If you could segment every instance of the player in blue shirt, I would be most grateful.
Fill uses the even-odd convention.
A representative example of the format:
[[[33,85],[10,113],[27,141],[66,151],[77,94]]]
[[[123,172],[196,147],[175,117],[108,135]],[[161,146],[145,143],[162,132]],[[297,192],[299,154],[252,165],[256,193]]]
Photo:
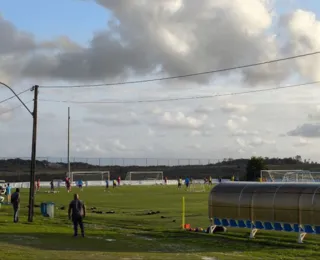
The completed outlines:
[[[187,176],[187,178],[185,178],[185,183],[187,190],[190,184],[190,180]]]
[[[78,181],[78,186],[81,191],[83,190],[83,181],[81,180]]]
[[[9,183],[8,183],[6,188],[6,192],[5,193],[7,197],[7,202],[10,203],[11,203],[11,187]]]

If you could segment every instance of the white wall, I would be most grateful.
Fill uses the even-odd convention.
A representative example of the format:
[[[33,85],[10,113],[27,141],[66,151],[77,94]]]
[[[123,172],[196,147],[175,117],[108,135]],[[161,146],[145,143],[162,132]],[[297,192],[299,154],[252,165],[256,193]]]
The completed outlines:
[[[127,185],[142,186],[146,186],[159,185],[164,184],[164,181],[159,180],[159,181],[154,180],[136,181],[127,181],[123,180],[125,181],[121,181],[120,185]],[[105,186],[106,185],[105,181],[84,181],[84,186],[93,187]],[[30,187],[29,182],[18,182],[16,183],[10,183],[11,188],[28,188]],[[57,187],[65,187],[65,183],[62,181],[54,181],[54,186]],[[167,185],[176,185],[178,184],[177,180],[168,180]],[[50,182],[41,182],[41,187],[50,187]],[[193,180],[193,183],[199,183],[203,184],[203,180]],[[212,182],[214,183],[218,183],[218,179],[213,179]],[[72,182],[72,186],[76,186],[76,182]],[[112,182],[110,180],[109,182],[109,186],[112,186]],[[222,180],[222,182],[227,182],[230,180]]]

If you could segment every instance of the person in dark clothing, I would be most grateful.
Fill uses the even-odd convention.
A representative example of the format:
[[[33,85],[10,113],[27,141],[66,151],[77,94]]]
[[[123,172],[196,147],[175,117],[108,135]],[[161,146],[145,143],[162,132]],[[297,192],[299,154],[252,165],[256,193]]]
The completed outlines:
[[[51,180],[50,185],[51,192],[54,192],[54,184],[53,180]]]
[[[82,237],[84,237],[84,231],[83,218],[85,217],[86,213],[86,211],[84,203],[80,200],[79,201],[79,196],[78,194],[74,194],[74,200],[71,201],[69,205],[68,214],[69,219],[72,220],[74,228],[74,236],[76,237],[78,234],[78,225],[80,228]]]
[[[20,200],[20,190],[18,187],[15,192],[11,195],[11,203],[13,207],[14,212],[13,219],[14,223],[17,223],[19,220],[19,216]]]

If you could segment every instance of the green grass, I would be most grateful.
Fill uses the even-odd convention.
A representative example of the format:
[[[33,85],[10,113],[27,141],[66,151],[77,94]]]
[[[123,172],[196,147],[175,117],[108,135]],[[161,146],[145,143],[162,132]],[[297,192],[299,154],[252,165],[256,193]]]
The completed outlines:
[[[72,225],[67,218],[67,205],[73,197],[62,188],[58,194],[37,193],[36,198],[36,204],[46,201],[55,201],[57,209],[65,205],[65,210],[56,209],[54,220],[40,216],[40,209],[37,207],[34,223],[27,223],[27,210],[28,190],[22,190],[22,211],[20,215],[20,223],[16,224],[12,223],[12,210],[10,206],[3,206],[0,211],[0,254],[5,260],[36,259],[66,259],[70,260],[95,259],[168,259],[231,260],[278,259],[320,259],[319,246],[320,239],[316,236],[307,236],[304,244],[300,245],[296,243],[296,235],[278,232],[258,232],[254,240],[248,240],[249,230],[234,229],[222,234],[207,234],[181,231],[181,198],[185,196],[187,210],[186,214],[187,222],[194,227],[199,226],[204,228],[208,226],[207,207],[208,193],[191,193],[171,187],[122,187],[105,193],[103,188],[88,188],[79,193],[81,199],[85,201],[88,211],[86,221],[86,238],[72,238]],[[116,214],[97,214],[90,211],[91,206],[103,211],[114,210]],[[145,215],[148,210],[160,211],[160,214],[152,215]]]

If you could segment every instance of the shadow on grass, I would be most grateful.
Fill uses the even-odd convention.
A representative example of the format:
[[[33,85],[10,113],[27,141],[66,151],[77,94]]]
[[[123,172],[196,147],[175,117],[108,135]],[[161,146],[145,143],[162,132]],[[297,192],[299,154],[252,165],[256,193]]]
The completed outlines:
[[[308,248],[304,245],[298,245],[294,243],[278,243],[270,239],[256,240],[250,240],[243,235],[235,236],[232,234],[221,234],[213,235],[176,231],[132,233],[101,232],[93,234],[88,233],[85,238],[80,237],[72,238],[72,228],[70,234],[64,233],[14,233],[0,233],[0,242],[9,244],[15,246],[23,246],[41,250],[72,251],[118,252],[154,252],[173,253],[218,252],[223,253],[236,252],[254,252],[261,251],[262,248],[272,250],[298,249],[302,251]]]
[[[255,248],[261,249],[261,247],[272,249],[304,249],[308,248],[308,244],[297,244],[295,240],[287,237],[284,239],[281,237],[277,239],[277,233],[274,234],[272,238],[269,233],[267,237],[263,236],[253,239],[249,239],[249,232],[245,232],[239,233],[231,232],[211,234],[190,232],[181,232],[178,231],[174,232],[163,232],[163,236],[164,236],[168,239],[182,240],[186,243],[192,243],[196,242],[197,244],[202,243],[211,243],[215,245],[220,244],[224,244],[224,249],[232,248],[235,250],[240,250],[245,248],[250,249],[251,252]]]

